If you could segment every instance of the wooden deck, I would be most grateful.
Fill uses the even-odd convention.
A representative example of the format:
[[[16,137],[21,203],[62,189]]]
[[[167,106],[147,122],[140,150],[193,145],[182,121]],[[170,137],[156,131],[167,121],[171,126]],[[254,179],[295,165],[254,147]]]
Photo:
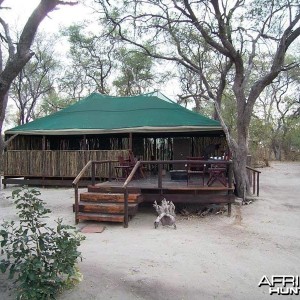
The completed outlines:
[[[222,180],[211,181],[207,173],[203,182],[203,172],[199,177],[195,176],[187,182],[187,176],[184,176],[186,171],[182,171],[178,176],[167,174],[163,176],[162,166],[179,162],[184,164],[190,162],[189,160],[173,161],[137,161],[127,178],[123,180],[119,178],[109,180],[105,182],[97,183],[93,170],[96,164],[102,162],[91,161],[84,167],[74,180],[73,185],[75,189],[75,202],[74,206],[75,214],[75,222],[77,223],[81,220],[89,220],[102,221],[109,220],[113,222],[124,222],[124,227],[128,227],[129,220],[137,211],[139,203],[144,202],[149,202],[160,201],[164,198],[174,203],[195,204],[215,204],[220,203],[228,205],[228,214],[230,217],[231,211],[231,204],[234,203],[232,161],[222,161],[226,168],[222,168]],[[79,181],[88,168],[92,168],[92,185],[88,185],[88,191],[79,195],[78,190]],[[158,167],[156,176],[148,174],[144,178],[136,179],[138,174],[143,175],[138,170],[148,164],[156,164]],[[194,161],[193,162],[211,165],[218,162]],[[90,209],[97,202],[97,213],[92,212]],[[129,200],[134,196],[134,204]],[[120,204],[124,204],[124,208],[115,204]],[[226,183],[223,175],[227,174]],[[84,202],[89,202],[89,205],[84,205]],[[85,206],[89,208],[89,211],[85,210]],[[130,201],[131,203],[133,207],[128,206]],[[208,172],[211,176],[213,172]],[[178,174],[181,171],[177,170]]]
[[[212,203],[221,202],[221,196],[226,196],[233,193],[233,187],[229,187],[218,183],[216,183],[211,186],[206,185],[208,178],[206,175],[204,185],[202,185],[202,178],[194,177],[192,181],[190,181],[188,186],[186,180],[171,180],[169,173],[163,177],[161,187],[158,187],[158,176],[148,176],[143,179],[132,180],[127,187],[129,193],[133,192],[136,193],[141,193],[144,202],[160,201],[163,197],[176,203]],[[95,186],[89,186],[89,189],[95,192],[99,192],[103,191],[110,192],[117,192],[121,193],[125,191],[123,187],[125,181],[113,180],[95,184]]]
[[[92,220],[100,222],[123,222],[127,228],[129,219],[133,217],[138,211],[138,205],[142,202],[147,202],[152,203],[155,201],[159,202],[164,198],[176,204],[198,204],[205,205],[214,203],[228,205],[228,214],[230,217],[231,211],[231,205],[234,201],[233,188],[216,184],[212,186],[202,185],[202,178],[195,178],[192,184],[187,185],[187,180],[178,181],[172,180],[168,174],[161,182],[158,182],[158,176],[152,176],[142,179],[132,180],[125,190],[124,185],[125,181],[115,180],[89,185],[87,191],[79,194],[76,222],[87,220]],[[161,183],[161,187],[157,186]]]

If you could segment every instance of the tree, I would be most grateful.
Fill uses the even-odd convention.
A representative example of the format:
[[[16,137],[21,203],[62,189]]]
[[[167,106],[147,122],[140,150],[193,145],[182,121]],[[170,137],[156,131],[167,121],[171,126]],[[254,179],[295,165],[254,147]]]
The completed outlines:
[[[178,66],[179,80],[180,84],[181,92],[178,96],[179,100],[177,102],[182,105],[186,107],[194,105],[193,110],[197,112],[201,112],[201,114],[208,115],[206,116],[215,118],[215,114],[213,102],[208,95],[201,76],[193,71],[186,68],[181,65]]]
[[[271,0],[248,1],[236,0],[235,2],[218,0],[191,1],[187,0],[178,1],[170,0],[123,1],[122,6],[118,3],[114,5],[103,0],[95,0],[111,25],[114,29],[114,34],[119,36],[125,43],[136,46],[139,51],[155,58],[176,62],[198,74],[203,82],[209,98],[213,100],[217,114],[225,133],[234,161],[234,170],[237,194],[241,196],[250,191],[246,168],[248,150],[249,128],[254,105],[262,92],[280,73],[295,67],[297,63],[285,63],[285,57],[289,48],[300,35],[300,3],[296,0]],[[230,133],[222,116],[221,109],[221,101],[226,90],[232,89],[235,102],[237,137],[233,137]],[[263,69],[254,64],[267,48],[273,52],[270,63]],[[218,77],[212,78],[208,65],[213,61],[217,62]],[[209,60],[204,65],[198,60],[202,57],[206,57],[209,52]],[[149,44],[151,47],[144,46]]]
[[[202,111],[204,107],[209,100],[206,94],[206,90],[204,86],[200,76],[196,73],[192,71],[181,66],[179,66],[179,79],[182,93],[178,95],[179,99],[178,104],[184,104],[186,108],[188,104],[195,104],[195,110],[198,112]]]
[[[251,125],[251,130],[255,130],[255,134],[253,134],[258,142],[268,148],[273,152],[276,160],[281,160],[284,152],[285,157],[289,157],[292,145],[291,140],[292,140],[291,129],[296,126],[300,122],[300,118],[297,115],[300,105],[299,98],[299,83],[300,75],[299,68],[294,69],[283,73],[282,72],[272,84],[268,86],[260,96],[254,109],[254,114],[258,120]]]
[[[114,36],[110,36],[102,30],[105,24],[100,22],[101,30],[96,34],[87,31],[88,27],[85,25],[73,25],[64,30],[63,34],[68,37],[71,46],[69,53],[71,60],[71,68],[66,72],[62,81],[63,90],[68,92],[72,98],[80,98],[82,93],[97,91],[104,94],[108,94],[114,87],[116,94],[122,95],[133,95],[143,93],[152,85],[163,78],[153,75],[154,63],[152,58],[136,51],[120,47],[119,42]]]
[[[15,103],[18,109],[17,125],[19,125],[27,123],[35,118],[36,108],[39,103],[37,102],[50,93],[55,87],[55,80],[59,63],[55,58],[55,54],[52,46],[53,44],[53,38],[49,39],[42,35],[38,35],[33,46],[34,55],[17,76],[12,83],[10,91],[10,97]]]
[[[104,35],[96,35],[90,32],[86,32],[86,26],[82,25],[72,25],[62,33],[67,36],[70,44],[70,49],[69,53],[71,60],[71,67],[69,71],[67,71],[64,77],[63,84],[67,90],[72,91],[73,96],[76,96],[76,89],[79,96],[80,97],[81,92],[92,91],[97,91],[103,94],[109,93],[109,87],[108,80],[112,72],[114,65],[113,57],[115,49],[115,45],[112,40],[112,39]]]
[[[0,52],[0,134],[1,136],[3,123],[5,116],[5,112],[7,104],[7,94],[12,82],[35,53],[31,50],[31,46],[34,40],[38,27],[45,17],[59,5],[73,5],[78,3],[76,2],[58,0],[41,0],[37,7],[33,12],[24,26],[19,41],[15,42],[12,40],[8,24],[0,17],[0,21],[3,31],[0,36],[1,40],[5,42],[7,46],[8,52],[6,63],[4,61],[2,50]],[[2,138],[0,138],[0,152],[4,148]],[[3,4],[4,0],[0,0],[0,9],[4,9]]]
[[[152,71],[153,67],[153,62],[152,58],[139,52],[135,51],[128,50],[125,48],[121,48],[116,55],[116,59],[118,60],[120,69],[120,75],[114,80],[113,85],[116,87],[118,95],[125,95],[127,96],[140,94],[146,92],[148,87],[152,86],[155,81],[155,77]]]
[[[38,106],[35,111],[35,116],[38,118],[46,116],[59,111],[60,110],[76,102],[76,99],[67,96],[66,98],[55,90],[51,90],[49,94],[48,92],[43,98],[41,102]]]

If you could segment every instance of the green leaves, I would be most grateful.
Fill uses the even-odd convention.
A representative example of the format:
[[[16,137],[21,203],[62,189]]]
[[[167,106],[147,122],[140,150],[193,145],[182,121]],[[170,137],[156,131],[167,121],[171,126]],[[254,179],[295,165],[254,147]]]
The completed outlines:
[[[0,261],[0,271],[3,273],[8,271],[8,279],[14,279],[18,286],[17,293],[17,299],[28,299],[32,300],[47,299],[53,299],[59,290],[66,286],[69,287],[71,282],[76,283],[76,275],[79,279],[81,275],[76,268],[77,259],[81,257],[81,253],[76,249],[84,238],[77,233],[72,226],[62,224],[62,219],[56,220],[57,224],[56,228],[51,228],[43,221],[51,211],[44,206],[44,202],[38,198],[40,192],[34,189],[22,188],[14,191],[12,195],[18,210],[19,220],[18,224],[12,221],[3,223],[0,229],[1,253],[5,258]]]
[[[0,266],[0,271],[3,273],[5,273],[10,264],[9,261],[7,261],[3,259],[2,261],[1,259]]]

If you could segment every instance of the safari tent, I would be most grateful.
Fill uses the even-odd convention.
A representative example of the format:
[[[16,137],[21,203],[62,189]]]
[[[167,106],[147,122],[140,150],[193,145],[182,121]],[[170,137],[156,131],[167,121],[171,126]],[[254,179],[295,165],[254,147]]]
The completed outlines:
[[[210,145],[219,145],[216,155],[220,155],[227,149],[225,136],[219,122],[185,108],[160,93],[156,92],[136,96],[124,97],[111,96],[94,93],[72,105],[55,113],[35,120],[29,123],[9,129],[5,133],[5,140],[11,139],[5,154],[4,175],[3,184],[16,182],[16,177],[26,181],[30,180],[36,184],[43,181],[43,184],[61,184],[59,182],[73,179],[89,160],[116,160],[119,155],[125,155],[131,149],[135,156],[144,160],[184,159],[188,156],[199,156]],[[107,170],[104,166],[97,169],[98,176],[104,178],[108,176]]]

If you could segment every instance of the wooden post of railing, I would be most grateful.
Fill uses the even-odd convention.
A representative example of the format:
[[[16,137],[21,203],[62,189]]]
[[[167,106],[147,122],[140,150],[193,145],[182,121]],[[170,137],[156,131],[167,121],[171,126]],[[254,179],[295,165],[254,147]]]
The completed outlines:
[[[229,188],[233,188],[233,164],[231,161],[228,166],[228,186]],[[228,203],[228,215],[230,218],[231,214],[231,203]],[[231,194],[233,194],[233,190],[229,190],[228,192],[229,196]]]
[[[247,174],[250,185],[251,187],[253,184],[253,177],[251,173],[251,170],[247,169],[246,170]],[[252,157],[251,155],[247,155],[246,161],[246,165],[249,166],[253,165],[252,164]]]
[[[253,181],[252,179],[253,187],[252,185],[253,189],[253,196],[255,194],[256,186],[256,177],[255,179],[256,175],[256,172],[252,171],[253,175]]]
[[[259,177],[260,173],[258,171],[257,176],[257,198],[259,195]]]
[[[138,168],[140,167],[141,163],[140,161],[137,161],[134,167],[129,175],[125,181],[124,186],[123,184],[124,194],[124,228],[127,228],[128,226],[128,191],[127,186],[131,181]]]
[[[94,187],[95,183],[95,162],[92,162],[92,168],[91,172],[92,180],[92,184]]]
[[[124,228],[128,228],[128,190],[126,186],[124,194]]]
[[[259,184],[260,174],[261,172],[248,166],[246,166],[247,170],[251,171],[253,175],[251,176],[252,182],[252,192],[254,196],[255,192],[258,197],[259,195],[259,187],[260,189]]]
[[[231,161],[228,166],[228,187],[231,188],[233,187],[233,165]]]
[[[75,224],[78,224],[79,220],[78,219],[78,209],[79,211],[78,202],[78,184],[76,184],[74,188],[75,190]]]
[[[77,225],[79,221],[78,217],[79,209],[79,203],[78,190],[79,182],[81,178],[85,172],[92,164],[93,167],[93,162],[90,160],[79,173],[75,179],[74,180],[72,184],[74,188],[75,196],[75,222]]]
[[[158,164],[158,187],[160,190],[160,194],[162,194],[162,164]]]

